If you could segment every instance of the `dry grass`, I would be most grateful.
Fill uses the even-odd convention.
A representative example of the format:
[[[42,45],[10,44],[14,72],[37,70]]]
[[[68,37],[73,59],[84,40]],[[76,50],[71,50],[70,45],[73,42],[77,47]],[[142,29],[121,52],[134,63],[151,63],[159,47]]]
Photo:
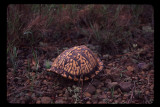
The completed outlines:
[[[63,39],[68,38],[72,35],[74,40],[79,35],[83,35],[84,38],[89,39],[85,43],[91,42],[93,44],[98,44],[102,45],[102,50],[106,50],[105,48],[111,49],[118,48],[120,44],[123,49],[123,45],[129,45],[131,37],[131,33],[136,27],[140,27],[143,23],[145,19],[144,15],[145,15],[146,11],[145,10],[149,8],[152,13],[148,13],[148,15],[151,15],[146,18],[151,18],[153,15],[153,9],[146,5],[93,5],[95,4],[89,5],[56,5],[36,4],[28,5],[30,4],[24,5],[9,5],[7,10],[7,39],[9,43],[14,42],[11,40],[16,40],[17,45],[24,43],[25,39],[29,40],[28,38],[34,38],[35,43],[30,42],[31,44],[35,44],[42,40],[51,40],[51,39],[55,41]],[[24,34],[25,34],[29,32],[27,39]]]

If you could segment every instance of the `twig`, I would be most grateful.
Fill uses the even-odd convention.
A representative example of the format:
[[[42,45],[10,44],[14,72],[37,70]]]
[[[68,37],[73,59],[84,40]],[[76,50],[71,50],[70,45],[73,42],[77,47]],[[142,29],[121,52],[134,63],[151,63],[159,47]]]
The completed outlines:
[[[26,90],[34,92],[40,94],[51,94],[51,92],[43,92],[35,90],[29,89],[24,89]]]
[[[10,96],[21,91],[28,90],[26,91],[30,91],[40,94],[51,94],[51,92],[43,92],[31,89],[26,89],[31,87],[32,86],[27,86],[23,87],[14,92],[7,95],[8,98]]]
[[[83,92],[85,92],[89,87],[92,83],[93,81],[93,79],[92,79],[87,87]]]
[[[134,92],[135,88],[135,81],[134,83],[134,87],[133,85],[131,96],[129,100],[128,99],[128,104],[132,102]]]
[[[14,94],[26,89],[27,88],[31,87],[29,86],[31,85],[27,86],[26,86],[19,89],[18,90],[11,93],[6,96],[8,97]]]

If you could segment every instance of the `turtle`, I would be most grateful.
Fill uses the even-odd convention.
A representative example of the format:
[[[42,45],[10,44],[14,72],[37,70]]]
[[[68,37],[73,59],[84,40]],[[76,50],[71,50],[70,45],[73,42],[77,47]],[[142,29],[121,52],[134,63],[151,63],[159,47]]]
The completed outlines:
[[[58,74],[59,74],[64,77],[75,81],[83,81],[88,80],[92,78],[96,75],[101,71],[102,71],[103,67],[104,67],[103,63],[98,56],[95,55],[88,47],[84,45],[79,45],[81,46],[75,46],[64,51],[56,58],[52,64],[50,69],[46,70],[50,72],[54,72]]]

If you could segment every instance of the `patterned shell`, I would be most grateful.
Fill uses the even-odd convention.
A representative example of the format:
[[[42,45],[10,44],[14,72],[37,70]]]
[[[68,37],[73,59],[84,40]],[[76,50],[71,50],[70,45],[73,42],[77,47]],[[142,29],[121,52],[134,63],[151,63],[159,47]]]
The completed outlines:
[[[59,55],[55,60],[52,65],[50,69],[49,69],[46,71],[56,72],[56,73],[61,75],[66,78],[71,79],[75,80],[73,81],[78,81],[78,80],[82,81],[87,80],[94,77],[96,75],[103,69],[103,63],[99,58],[95,56],[91,50],[84,45],[80,45],[82,46],[76,46],[66,50]]]

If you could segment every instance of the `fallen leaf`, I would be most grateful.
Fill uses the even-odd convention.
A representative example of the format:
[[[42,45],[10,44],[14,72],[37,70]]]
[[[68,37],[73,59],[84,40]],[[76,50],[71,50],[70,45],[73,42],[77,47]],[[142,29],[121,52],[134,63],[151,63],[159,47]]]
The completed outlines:
[[[134,71],[134,67],[130,66],[128,66],[127,69],[129,71]]]

